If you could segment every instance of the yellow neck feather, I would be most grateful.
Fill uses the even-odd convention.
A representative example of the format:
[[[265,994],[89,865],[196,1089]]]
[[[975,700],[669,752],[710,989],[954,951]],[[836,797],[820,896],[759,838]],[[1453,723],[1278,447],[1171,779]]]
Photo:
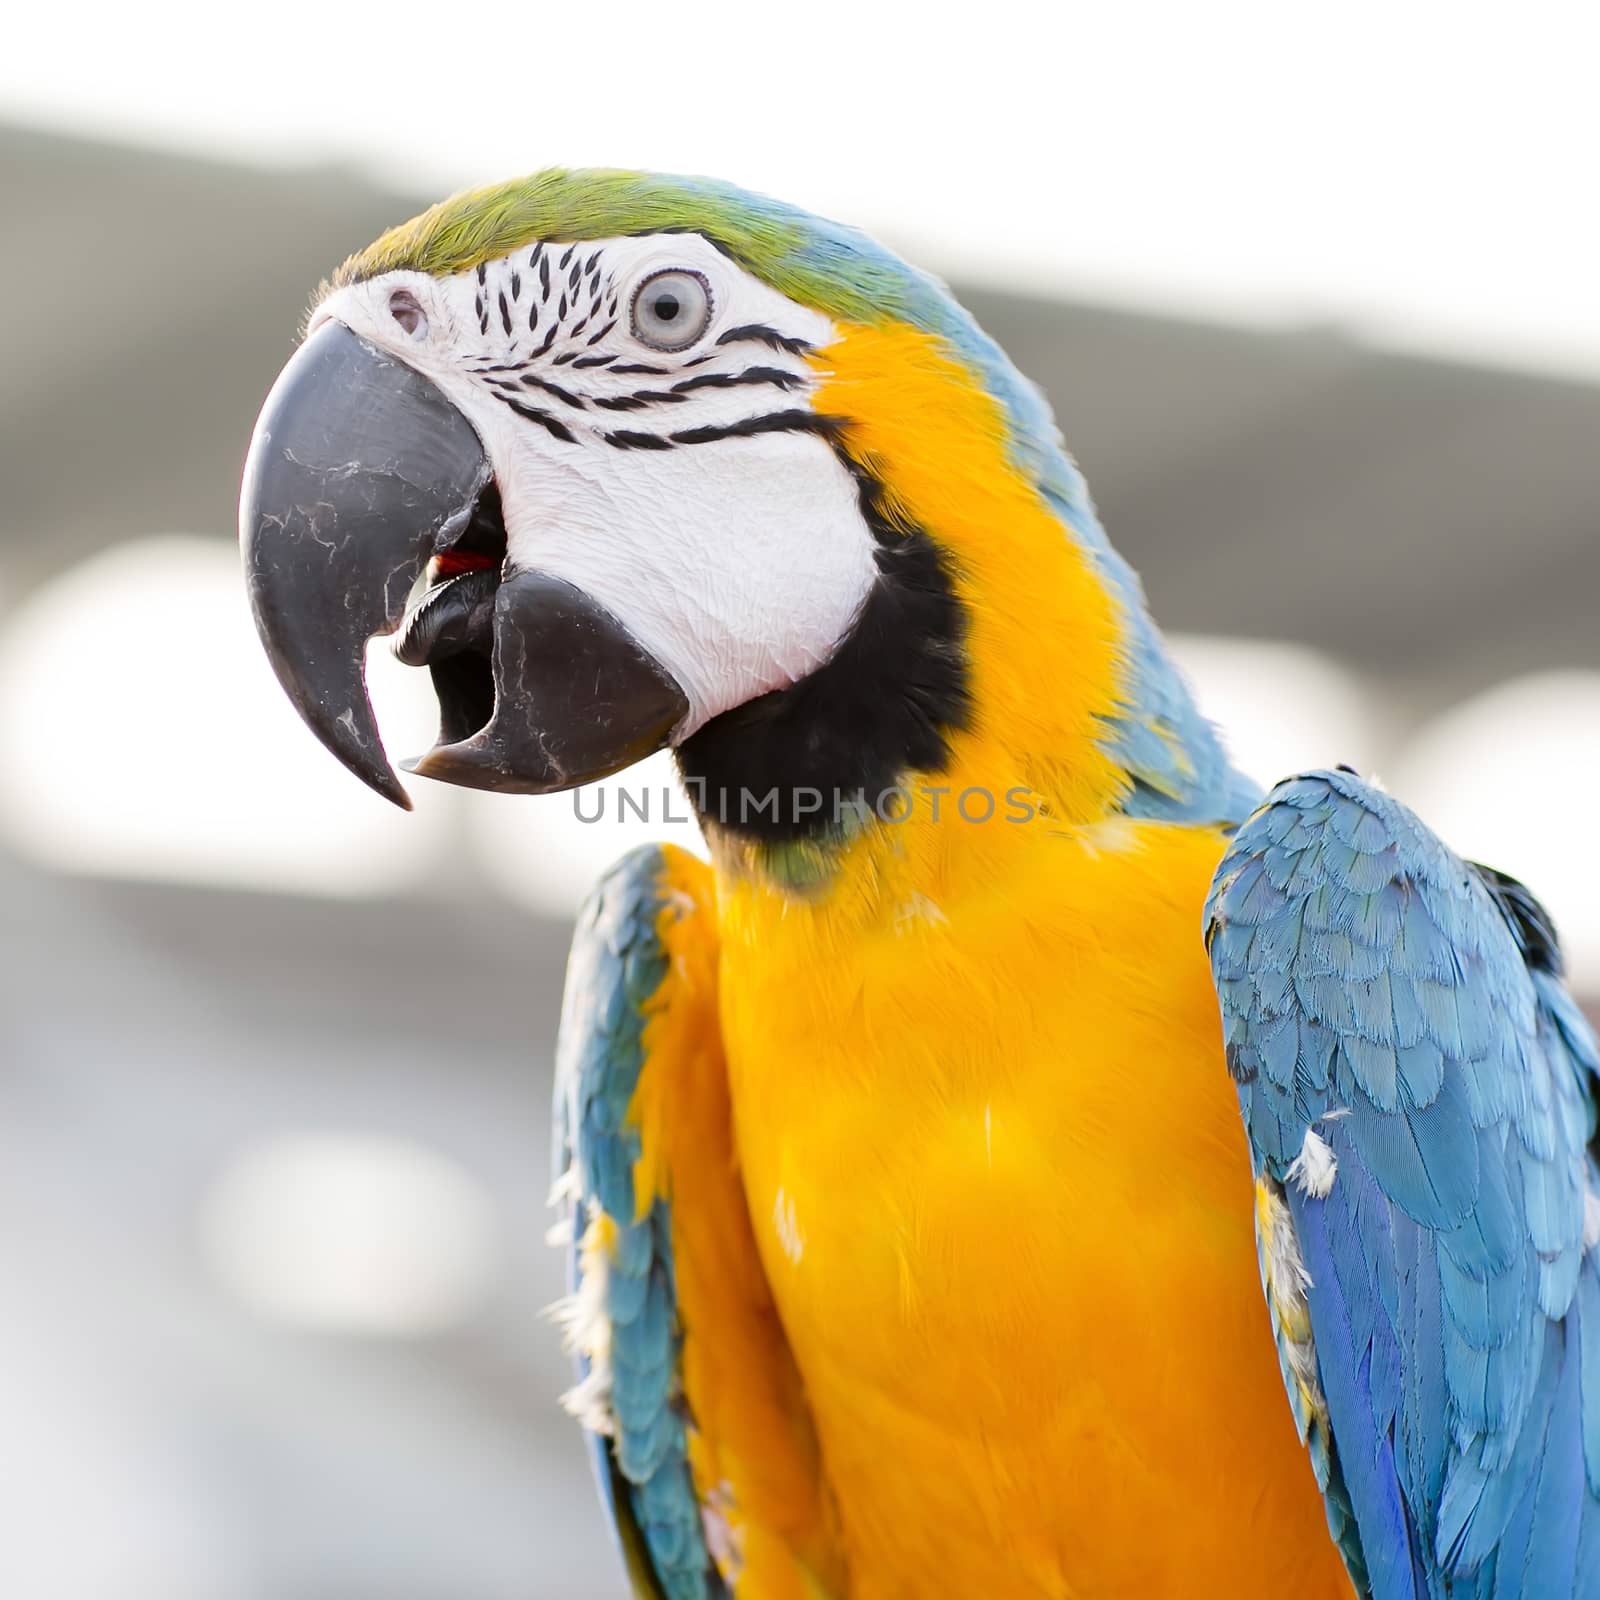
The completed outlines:
[[[1085,825],[1104,819],[1127,791],[1129,777],[1102,749],[1105,722],[1119,709],[1124,664],[1119,606],[1079,543],[1008,456],[1006,423],[999,404],[933,336],[905,326],[845,325],[837,341],[811,358],[821,380],[814,409],[844,421],[843,446],[883,487],[888,518],[923,530],[944,552],[965,617],[972,716],[970,727],[951,736],[948,768],[936,777],[906,777],[914,792],[906,821],[870,824],[840,845],[788,846],[788,861],[805,880],[807,851],[816,852],[817,880],[806,895],[869,916],[891,894],[895,905],[935,893],[954,874],[994,870],[1015,846],[1020,824],[1006,822],[1008,791],[1024,788],[1057,826]],[[720,877],[771,878],[772,860],[758,848],[724,837],[713,840]],[[972,821],[992,798],[996,814],[988,823]],[[950,791],[935,804],[921,789],[933,786]],[[976,790],[962,815],[960,796]]]

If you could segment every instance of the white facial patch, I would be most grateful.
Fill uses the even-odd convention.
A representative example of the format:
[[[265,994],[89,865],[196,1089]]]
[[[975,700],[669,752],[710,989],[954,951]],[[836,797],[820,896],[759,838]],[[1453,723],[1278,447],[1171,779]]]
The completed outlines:
[[[677,743],[721,712],[799,680],[827,661],[849,630],[876,576],[873,538],[861,513],[858,486],[810,405],[818,378],[804,356],[835,338],[833,322],[760,282],[696,234],[673,234],[534,246],[450,280],[396,272],[336,291],[318,307],[312,325],[333,317],[429,376],[474,424],[487,449],[502,499],[510,567],[546,572],[572,583],[609,610],[679,683],[691,709],[673,737]],[[634,294],[663,271],[687,275],[709,292],[709,317],[683,349],[661,349],[646,318],[633,325]]]

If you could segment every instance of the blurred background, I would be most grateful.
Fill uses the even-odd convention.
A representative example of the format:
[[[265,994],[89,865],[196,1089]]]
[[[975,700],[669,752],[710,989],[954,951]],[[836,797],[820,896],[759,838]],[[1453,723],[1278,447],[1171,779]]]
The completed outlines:
[[[9,15],[0,70],[0,1273],[0,1590],[34,1600],[497,1600],[621,1595],[575,1431],[556,1408],[568,1369],[542,1311],[560,1291],[561,1262],[544,1244],[550,1054],[570,913],[599,868],[652,826],[578,823],[571,797],[516,802],[415,783],[416,814],[402,817],[345,776],[293,719],[252,638],[232,545],[237,473],[251,425],[316,282],[350,251],[451,188],[562,161],[710,171],[859,222],[942,274],[1050,396],[1115,539],[1137,564],[1204,702],[1257,777],[1343,760],[1377,772],[1461,849],[1526,877],[1555,910],[1582,994],[1600,998],[1600,629],[1600,260],[1593,202],[1595,26],[1567,10],[1341,6],[1335,25],[1267,6],[978,9],[910,26],[862,4],[781,12],[618,4],[582,11],[282,5],[266,11],[28,6]],[[431,733],[426,681],[374,656],[374,695],[393,751],[420,751]]]

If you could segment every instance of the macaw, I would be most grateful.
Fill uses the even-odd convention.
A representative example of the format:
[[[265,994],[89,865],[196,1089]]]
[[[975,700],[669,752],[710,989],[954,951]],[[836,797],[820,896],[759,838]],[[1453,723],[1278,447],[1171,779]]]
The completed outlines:
[[[572,1231],[574,1394],[635,1593],[675,1600],[895,1600],[909,1596],[1371,1596],[1378,1600],[1548,1600],[1600,1593],[1600,1189],[1593,1158],[1597,1043],[1567,991],[1549,918],[1519,883],[1457,858],[1399,801],[1344,767],[1295,775],[1264,796],[1229,763],[1104,531],[1042,399],[940,284],[853,230],[712,180],[555,169],[446,200],[348,259],[324,288],[255,429],[241,495],[244,566],[259,633],[287,693],[326,746],[379,792],[405,805],[364,689],[364,649],[377,634],[434,677],[442,731],[415,773],[507,793],[566,790],[670,747],[703,827],[711,862],[667,846],[636,850],[604,878],[578,920],[556,1050],[557,1189]]]

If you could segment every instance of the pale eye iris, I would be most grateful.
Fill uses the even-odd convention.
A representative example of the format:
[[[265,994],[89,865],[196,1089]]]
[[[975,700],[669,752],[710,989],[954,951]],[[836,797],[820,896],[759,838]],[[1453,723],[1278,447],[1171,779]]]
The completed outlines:
[[[664,351],[684,350],[702,335],[710,321],[712,308],[709,286],[699,274],[685,270],[665,270],[647,277],[636,290],[632,304],[632,325],[635,336],[653,348]]]

